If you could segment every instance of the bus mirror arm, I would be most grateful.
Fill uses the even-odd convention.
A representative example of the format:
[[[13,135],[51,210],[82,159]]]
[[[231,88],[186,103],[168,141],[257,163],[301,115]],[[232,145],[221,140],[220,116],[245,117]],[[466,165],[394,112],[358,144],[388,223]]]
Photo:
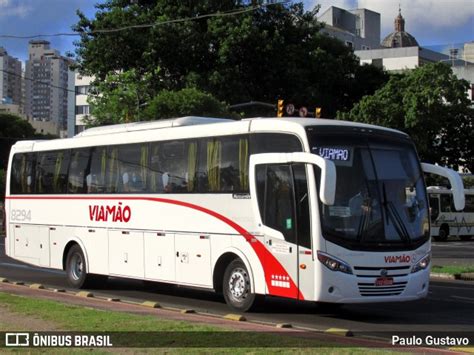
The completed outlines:
[[[425,163],[421,163],[422,168],[425,173],[429,173],[445,177],[449,180],[453,196],[454,207],[459,211],[463,210],[465,206],[464,188],[462,179],[458,173],[451,169],[446,168],[435,165]]]

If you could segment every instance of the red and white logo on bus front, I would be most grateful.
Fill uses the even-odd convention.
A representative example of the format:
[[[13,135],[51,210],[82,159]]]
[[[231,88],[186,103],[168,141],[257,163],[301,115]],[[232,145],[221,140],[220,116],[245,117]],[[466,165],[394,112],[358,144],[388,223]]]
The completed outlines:
[[[384,257],[385,261],[385,263],[410,263],[411,259],[411,256],[409,255],[404,254],[402,255],[386,256]]]
[[[123,222],[128,223],[131,217],[131,209],[128,205],[122,206],[122,202],[118,202],[118,205],[106,206],[102,205],[89,205],[89,216],[91,221],[98,221],[109,222],[107,221],[116,222]]]

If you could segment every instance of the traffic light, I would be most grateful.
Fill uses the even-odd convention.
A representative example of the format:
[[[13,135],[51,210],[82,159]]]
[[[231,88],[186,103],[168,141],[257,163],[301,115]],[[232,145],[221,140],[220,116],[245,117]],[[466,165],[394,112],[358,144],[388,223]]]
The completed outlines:
[[[316,118],[320,118],[321,116],[321,107],[316,107],[315,112],[315,116]]]
[[[280,99],[279,98],[277,105],[277,117],[283,117],[284,111],[284,100]]]

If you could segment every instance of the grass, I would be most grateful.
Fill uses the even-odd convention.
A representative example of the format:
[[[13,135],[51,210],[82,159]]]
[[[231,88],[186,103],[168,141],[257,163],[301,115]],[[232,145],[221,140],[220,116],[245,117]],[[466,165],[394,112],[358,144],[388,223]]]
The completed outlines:
[[[146,348],[135,348],[130,352],[149,353],[183,353],[208,353],[217,351],[226,353],[238,354],[297,353],[309,353],[322,352],[330,354],[359,354],[374,353],[393,354],[391,351],[376,349],[332,347],[333,344],[314,339],[253,332],[236,332],[226,331],[221,328],[179,321],[167,320],[153,316],[132,314],[123,312],[101,310],[66,304],[54,301],[35,299],[0,292],[0,303],[10,311],[22,317],[33,317],[55,324],[59,329],[70,331],[95,332],[141,332],[132,334],[123,334],[120,339],[112,337],[114,344],[126,348],[127,340],[133,340],[134,344],[138,344]],[[41,353],[49,353],[44,349],[34,349]],[[145,332],[162,332],[163,336]],[[236,344],[243,347],[229,347],[229,344]],[[144,349],[153,346],[161,346],[154,349]],[[97,349],[100,354],[105,349]],[[181,348],[175,347],[177,343]]]
[[[436,266],[436,265],[432,267],[431,271],[435,273],[444,273],[452,275],[464,273],[473,273],[474,271],[474,265],[455,266],[451,265],[447,266]]]

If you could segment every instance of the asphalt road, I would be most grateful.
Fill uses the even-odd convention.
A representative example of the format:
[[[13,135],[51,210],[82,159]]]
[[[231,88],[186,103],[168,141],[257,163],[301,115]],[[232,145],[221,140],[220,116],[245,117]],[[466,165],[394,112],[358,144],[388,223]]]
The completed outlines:
[[[470,241],[461,241],[456,238],[452,238],[445,242],[432,242],[432,255],[433,265],[438,265],[442,266],[447,265],[474,265],[474,238]]]
[[[255,312],[246,315],[247,319],[276,323],[291,323],[296,326],[322,330],[333,327],[349,329],[356,334],[387,337],[403,332],[441,332],[450,336],[462,335],[461,331],[474,333],[474,282],[457,281],[441,282],[432,280],[428,299],[405,303],[354,305],[348,305],[336,310],[331,310],[324,306],[275,298],[267,299],[263,307]],[[215,294],[204,291],[161,284],[146,284],[140,281],[113,278],[93,292],[103,295],[135,300],[150,300],[159,302],[165,306],[191,308],[203,313],[226,314],[230,312],[222,299]],[[17,262],[5,256],[4,251],[3,240],[0,240],[0,276],[15,280],[38,283],[63,288],[68,288],[63,272],[32,267]],[[441,255],[455,255],[456,251],[443,246],[435,246]],[[453,242],[453,249],[457,248]]]

